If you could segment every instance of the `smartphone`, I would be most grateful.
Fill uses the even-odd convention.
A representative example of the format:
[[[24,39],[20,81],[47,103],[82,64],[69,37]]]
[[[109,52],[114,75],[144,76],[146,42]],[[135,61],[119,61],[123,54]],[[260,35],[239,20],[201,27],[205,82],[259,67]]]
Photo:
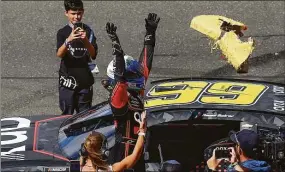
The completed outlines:
[[[215,152],[216,159],[226,158],[230,158],[231,154],[230,153],[231,150],[230,149],[226,149],[220,150],[222,149],[217,149]]]
[[[84,30],[84,24],[81,22],[76,22],[78,23],[74,23],[74,29],[78,28],[79,27]]]
[[[70,172],[80,172],[80,161],[78,160],[71,160],[70,163]]]

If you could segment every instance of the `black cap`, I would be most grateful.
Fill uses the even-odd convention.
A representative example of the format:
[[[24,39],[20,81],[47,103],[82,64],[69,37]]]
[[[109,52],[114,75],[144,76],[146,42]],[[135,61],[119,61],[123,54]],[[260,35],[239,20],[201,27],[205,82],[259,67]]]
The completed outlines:
[[[250,151],[254,151],[257,148],[258,144],[258,137],[257,133],[252,130],[244,129],[238,132],[231,132],[230,138],[232,141],[240,146],[242,150]]]

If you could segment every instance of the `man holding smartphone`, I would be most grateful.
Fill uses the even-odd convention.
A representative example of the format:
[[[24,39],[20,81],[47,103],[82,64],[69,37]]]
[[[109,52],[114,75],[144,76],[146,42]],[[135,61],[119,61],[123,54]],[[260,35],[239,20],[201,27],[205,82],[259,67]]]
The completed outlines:
[[[235,147],[230,147],[230,157],[225,159],[231,163],[227,168],[227,172],[247,171],[258,172],[267,172],[271,171],[271,167],[270,166],[267,162],[258,160],[255,160],[255,150],[257,149],[258,143],[258,137],[257,133],[251,130],[245,129],[235,133],[231,133],[230,138],[233,143],[235,143]],[[207,161],[208,168],[214,171],[215,171],[218,166],[223,159],[224,158],[220,158],[216,155],[217,151],[218,150],[214,149],[212,157]]]
[[[94,33],[91,28],[87,25],[81,22],[84,13],[83,2],[80,0],[64,0],[65,15],[68,19],[69,23],[65,26],[57,31],[57,57],[61,58],[59,73],[59,100],[60,108],[62,111],[62,115],[71,115],[76,111],[77,113],[85,110],[91,107],[92,103],[93,91],[94,78],[88,65],[91,59],[95,60],[97,55],[98,50],[96,40]]]

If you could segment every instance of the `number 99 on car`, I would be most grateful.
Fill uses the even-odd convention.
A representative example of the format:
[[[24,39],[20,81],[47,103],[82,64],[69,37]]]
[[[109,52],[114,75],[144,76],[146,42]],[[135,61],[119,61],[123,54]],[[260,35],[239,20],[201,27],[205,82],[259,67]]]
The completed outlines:
[[[190,104],[196,102],[204,104],[229,105],[249,106],[255,104],[256,102],[268,87],[264,85],[258,84],[245,83],[233,82],[218,82],[194,81],[181,81],[177,82],[171,82],[163,83],[156,85],[146,94],[146,98],[145,107],[150,108],[159,106],[176,105]]]

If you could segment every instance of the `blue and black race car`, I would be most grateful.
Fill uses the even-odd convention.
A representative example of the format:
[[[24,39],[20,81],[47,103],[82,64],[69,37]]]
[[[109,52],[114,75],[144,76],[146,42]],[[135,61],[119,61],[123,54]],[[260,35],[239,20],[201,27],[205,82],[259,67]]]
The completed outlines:
[[[228,133],[233,130],[238,131],[245,128],[255,130],[260,135],[259,157],[271,163],[272,167],[280,171],[281,167],[285,171],[285,84],[249,80],[202,78],[178,78],[155,81],[150,84],[145,93],[145,105],[147,112],[148,131],[143,160],[145,167],[144,171],[158,171],[163,161],[168,160],[175,160],[181,163],[185,171],[203,171],[207,169],[206,162],[215,147],[227,147]],[[108,147],[111,151],[118,140],[115,131],[112,113],[109,104],[105,101],[84,112],[73,115],[41,115],[25,117],[10,117],[1,119],[1,171],[72,171],[73,165],[79,157],[78,151],[88,134],[94,130],[101,132],[108,138]],[[127,145],[135,145],[135,138],[119,138]],[[136,122],[134,117],[131,122]]]

